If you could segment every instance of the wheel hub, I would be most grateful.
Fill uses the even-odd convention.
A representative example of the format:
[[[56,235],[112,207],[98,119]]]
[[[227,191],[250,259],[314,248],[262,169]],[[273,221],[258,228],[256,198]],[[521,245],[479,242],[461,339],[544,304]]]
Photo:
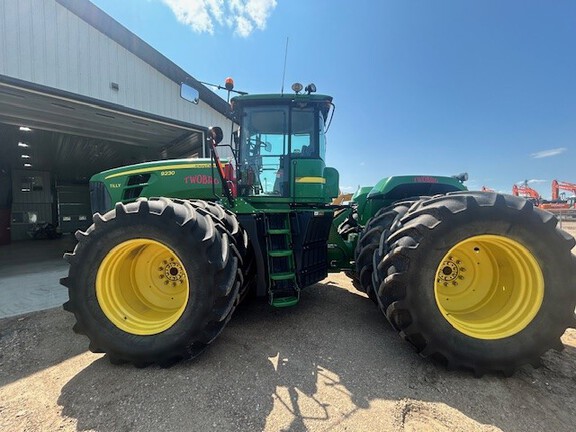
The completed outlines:
[[[437,283],[440,283],[447,287],[450,284],[457,285],[457,280],[460,279],[461,280],[465,278],[461,274],[466,268],[460,268],[461,262],[460,260],[455,260],[451,255],[446,261],[442,262],[440,266],[440,270],[438,273]]]
[[[167,285],[171,283],[174,287],[177,284],[182,284],[184,280],[185,276],[184,272],[181,265],[175,261],[173,257],[168,257],[164,259],[159,267],[160,279],[165,279],[164,284]]]

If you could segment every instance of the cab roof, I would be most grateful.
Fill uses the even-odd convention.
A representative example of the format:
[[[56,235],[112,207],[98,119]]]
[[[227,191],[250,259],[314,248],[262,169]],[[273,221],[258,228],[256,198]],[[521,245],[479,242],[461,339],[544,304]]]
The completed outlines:
[[[303,94],[286,93],[282,94],[253,94],[236,96],[231,99],[232,103],[250,104],[251,103],[288,103],[293,101],[310,102],[317,102],[315,103],[325,102],[329,103],[332,102],[332,96],[320,94]]]

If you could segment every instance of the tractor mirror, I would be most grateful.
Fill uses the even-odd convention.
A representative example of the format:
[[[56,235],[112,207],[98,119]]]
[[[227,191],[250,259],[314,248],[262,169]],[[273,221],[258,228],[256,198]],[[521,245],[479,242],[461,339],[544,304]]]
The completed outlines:
[[[223,132],[221,128],[219,127],[210,127],[209,130],[209,137],[214,141],[215,145],[217,145],[222,141],[223,137]]]
[[[184,83],[181,83],[180,92],[180,94],[182,98],[195,104],[198,104],[199,100],[199,94],[198,90]]]
[[[265,142],[264,145],[265,143],[264,147],[266,152],[271,152],[272,150],[272,146],[270,142]]]

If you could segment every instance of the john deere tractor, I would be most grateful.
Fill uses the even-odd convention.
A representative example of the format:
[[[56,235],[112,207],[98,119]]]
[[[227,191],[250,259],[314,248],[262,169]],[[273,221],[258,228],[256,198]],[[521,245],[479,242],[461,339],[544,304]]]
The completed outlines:
[[[61,283],[69,288],[69,301],[63,306],[77,317],[74,330],[89,337],[92,352],[106,353],[113,363],[130,362],[139,367],[155,363],[164,366],[199,355],[220,334],[244,295],[266,296],[273,308],[297,305],[301,290],[325,278],[329,272],[347,272],[356,287],[374,301],[393,327],[425,357],[433,358],[452,368],[466,368],[478,375],[488,372],[510,373],[525,363],[537,366],[543,353],[552,348],[562,350],[561,335],[573,322],[576,303],[576,265],[571,250],[576,241],[557,227],[557,218],[522,198],[494,193],[466,191],[463,177],[418,176],[386,177],[372,187],[360,188],[349,204],[331,205],[339,190],[339,173],[326,165],[326,124],[333,111],[332,96],[316,94],[314,86],[295,85],[293,94],[240,95],[231,99],[233,124],[229,157],[220,160],[223,132],[217,126],[208,132],[212,153],[209,159],[162,160],[113,169],[93,176],[90,183],[94,222],[86,232],[77,232],[74,252],[66,255],[71,269]]]

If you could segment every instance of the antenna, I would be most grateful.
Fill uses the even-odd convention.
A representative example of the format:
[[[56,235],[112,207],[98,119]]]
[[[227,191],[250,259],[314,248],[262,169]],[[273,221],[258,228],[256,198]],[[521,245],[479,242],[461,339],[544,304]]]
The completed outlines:
[[[281,94],[283,94],[284,90],[285,75],[286,69],[287,58],[288,46],[289,39],[287,36],[286,40],[285,51],[284,65],[283,70],[282,83],[281,90]]]

